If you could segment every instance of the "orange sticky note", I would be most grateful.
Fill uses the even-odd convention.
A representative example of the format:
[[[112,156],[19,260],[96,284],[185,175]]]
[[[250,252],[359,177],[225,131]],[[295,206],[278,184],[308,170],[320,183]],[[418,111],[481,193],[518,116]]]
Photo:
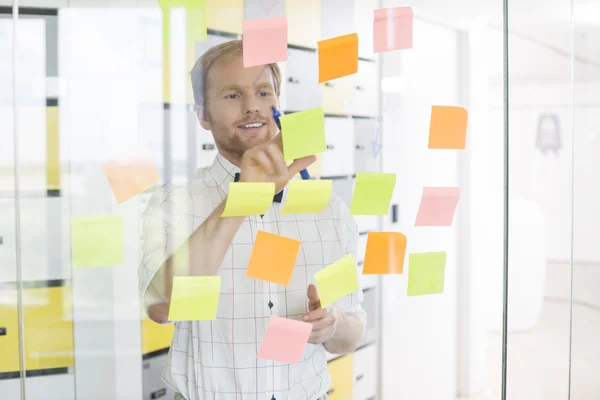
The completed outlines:
[[[424,187],[421,201],[416,219],[415,226],[451,226],[453,221],[460,194],[460,187]]]
[[[300,241],[262,231],[258,231],[246,272],[246,276],[286,286],[290,283],[294,266],[300,246]]]
[[[384,274],[402,274],[403,270],[407,240],[404,234],[397,232],[368,232],[366,249],[364,261],[363,275]]]
[[[114,195],[118,204],[122,203],[140,193],[159,182],[160,176],[152,157],[150,150],[142,146],[136,146],[131,148],[126,152],[104,163],[102,167],[112,189]]]
[[[384,9],[374,10],[373,33],[373,49],[375,53],[412,48],[413,44],[413,11],[411,7],[397,7]]]
[[[312,328],[312,324],[307,322],[299,321],[281,317],[272,316],[270,320],[258,353],[257,357],[263,359],[272,360],[288,364],[295,364],[299,363],[303,352],[309,339]]]
[[[430,122],[429,143],[428,147],[431,149],[464,149],[466,145],[466,140],[468,113],[465,108],[456,106],[432,106],[432,110]]]
[[[356,73],[358,70],[358,35],[355,33],[347,35],[341,36],[321,41],[318,42],[319,74],[319,83],[331,80]]]
[[[243,20],[243,61],[244,67],[249,67],[279,62],[283,61],[287,61],[287,19],[284,15],[279,17],[267,18],[248,20]]]

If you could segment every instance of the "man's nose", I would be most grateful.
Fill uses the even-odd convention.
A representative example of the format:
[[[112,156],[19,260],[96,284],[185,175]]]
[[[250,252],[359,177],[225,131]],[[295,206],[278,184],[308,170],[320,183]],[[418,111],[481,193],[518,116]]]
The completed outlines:
[[[260,112],[258,102],[253,96],[247,96],[245,99],[244,105],[244,109],[245,113],[256,113]]]

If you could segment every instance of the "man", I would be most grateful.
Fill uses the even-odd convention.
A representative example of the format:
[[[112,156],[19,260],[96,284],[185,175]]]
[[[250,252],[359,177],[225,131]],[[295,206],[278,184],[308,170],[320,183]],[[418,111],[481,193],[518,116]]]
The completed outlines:
[[[197,177],[182,189],[165,188],[154,196],[144,214],[143,257],[139,270],[141,296],[150,318],[159,323],[175,322],[175,330],[168,363],[162,379],[176,392],[176,398],[192,399],[275,400],[325,399],[331,380],[327,367],[325,350],[338,355],[353,352],[364,335],[366,316],[361,306],[362,291],[357,291],[322,310],[313,277],[314,273],[356,250],[357,228],[344,203],[333,194],[323,213],[308,215],[280,215],[287,192],[285,188],[289,180],[316,160],[315,156],[304,157],[287,166],[282,155],[282,140],[272,116],[272,107],[277,106],[281,79],[277,64],[243,68],[242,41],[231,41],[209,49],[196,63],[191,75],[198,118],[203,128],[212,132],[219,153],[210,167],[198,169]],[[219,275],[222,281],[216,321],[167,321],[172,276],[194,276]],[[245,273],[258,229],[298,240],[302,243],[288,287],[246,277]],[[256,357],[271,315],[299,319],[312,324],[312,332],[300,363],[289,365]],[[275,200],[264,216],[222,217],[230,182],[236,181],[236,175],[240,182],[273,182],[283,199]]]

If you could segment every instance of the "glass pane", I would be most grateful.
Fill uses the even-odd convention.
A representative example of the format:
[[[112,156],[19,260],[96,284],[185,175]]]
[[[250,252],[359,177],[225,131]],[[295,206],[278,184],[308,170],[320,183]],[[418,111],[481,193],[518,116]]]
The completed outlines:
[[[600,281],[600,251],[595,240],[600,232],[598,222],[598,206],[600,198],[596,185],[600,177],[600,164],[597,155],[600,150],[600,94],[599,90],[600,66],[600,56],[598,52],[600,23],[597,17],[600,13],[600,4],[596,2],[575,1],[573,11],[573,46],[574,50],[573,93],[574,110],[572,135],[574,144],[573,191],[573,220],[571,289],[565,284],[555,288],[555,300],[565,304],[570,298],[572,313],[571,358],[571,380],[570,393],[573,400],[596,398],[600,396],[600,386],[597,378],[600,374],[600,344],[597,339],[600,335],[600,299],[597,288]]]
[[[562,0],[549,3],[510,1],[508,5],[509,31],[509,162],[508,309],[507,399],[527,399],[568,398],[569,388],[570,303],[572,209],[573,117],[572,85],[573,37],[570,24],[571,0]],[[531,13],[531,7],[536,7],[536,12]]]

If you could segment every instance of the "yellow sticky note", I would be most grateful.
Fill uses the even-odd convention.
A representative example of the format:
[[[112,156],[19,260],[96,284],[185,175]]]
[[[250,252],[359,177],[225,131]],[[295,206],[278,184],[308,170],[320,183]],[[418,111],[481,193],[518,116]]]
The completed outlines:
[[[322,309],[359,289],[359,283],[354,258],[352,254],[348,254],[339,260],[314,274]]]
[[[356,174],[356,182],[353,194],[350,210],[350,215],[387,215],[396,181],[396,174],[392,173],[382,173],[360,172]]]
[[[325,135],[323,109],[320,107],[310,110],[297,112],[280,117],[283,147],[283,151],[285,160],[293,160],[323,152],[327,150]]]
[[[330,199],[332,191],[332,180],[291,180],[288,185],[288,191],[286,200],[283,208],[280,214],[301,214],[320,213],[326,206]]]
[[[168,321],[186,321],[209,320],[215,320],[217,311],[221,285],[221,276],[174,276],[173,282],[169,312]]]
[[[255,215],[261,215],[265,213],[271,205],[273,201],[275,186],[274,182],[229,182],[229,190],[224,211],[222,217],[244,216]]]
[[[72,260],[73,267],[108,266],[123,264],[124,260],[123,220],[121,215],[104,215],[106,216],[76,217],[72,218],[71,234]]]

